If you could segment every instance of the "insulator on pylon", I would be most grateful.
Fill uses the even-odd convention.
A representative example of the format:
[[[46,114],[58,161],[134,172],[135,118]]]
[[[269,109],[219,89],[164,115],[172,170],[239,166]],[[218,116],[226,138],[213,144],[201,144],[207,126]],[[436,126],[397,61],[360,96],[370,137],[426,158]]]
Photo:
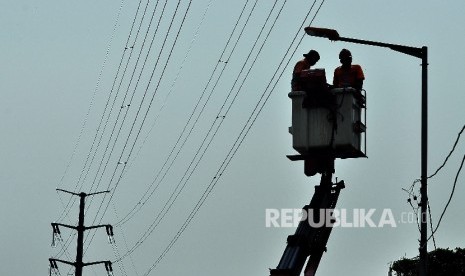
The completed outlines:
[[[111,243],[111,244],[115,242],[114,237],[113,227],[110,225],[106,225],[106,230],[108,237],[109,243]]]
[[[49,259],[51,269],[55,269],[58,270],[58,267],[56,261],[52,259]]]
[[[110,261],[106,261],[108,262],[105,262],[105,268],[107,272],[108,275],[111,276],[113,275],[112,263]]]
[[[106,229],[107,233],[109,236],[113,236],[114,235],[113,231],[113,227],[110,225],[106,225]]]
[[[59,228],[59,227],[56,223],[52,223],[52,228],[54,233],[57,234],[61,234]]]
[[[56,247],[55,238],[55,234],[52,234],[52,240],[51,247],[55,248]]]
[[[54,247],[56,247],[55,238],[59,240],[62,240],[60,231],[58,225],[54,223],[52,223],[52,228],[53,232],[52,237],[52,242],[51,246]]]

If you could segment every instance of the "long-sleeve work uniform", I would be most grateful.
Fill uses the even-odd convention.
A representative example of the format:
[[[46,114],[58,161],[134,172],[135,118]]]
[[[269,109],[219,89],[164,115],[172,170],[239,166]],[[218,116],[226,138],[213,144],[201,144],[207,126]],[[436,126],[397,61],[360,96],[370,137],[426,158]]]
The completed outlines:
[[[337,67],[334,72],[333,85],[336,87],[352,87],[357,89],[361,89],[363,84],[363,80],[365,79],[363,71],[360,65],[354,64],[348,69],[341,66]]]

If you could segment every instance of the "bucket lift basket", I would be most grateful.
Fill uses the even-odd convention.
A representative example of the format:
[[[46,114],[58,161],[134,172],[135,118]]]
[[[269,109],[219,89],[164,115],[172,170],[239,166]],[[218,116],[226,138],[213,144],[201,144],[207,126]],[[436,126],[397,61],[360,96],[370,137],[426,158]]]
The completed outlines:
[[[293,91],[288,94],[292,101],[292,125],[289,130],[293,137],[293,147],[300,155],[287,156],[292,160],[304,160],[309,156],[315,157],[320,156],[331,156],[335,158],[355,158],[366,157],[366,94],[362,94],[358,89],[350,88],[335,88],[327,91],[332,99],[331,104],[315,105],[308,105],[309,98],[319,95],[314,96],[305,91]]]

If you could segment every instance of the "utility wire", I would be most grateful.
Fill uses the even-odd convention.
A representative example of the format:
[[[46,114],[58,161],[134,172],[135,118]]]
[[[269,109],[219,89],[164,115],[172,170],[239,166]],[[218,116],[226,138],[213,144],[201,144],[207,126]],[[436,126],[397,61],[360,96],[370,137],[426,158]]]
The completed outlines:
[[[128,104],[126,104],[126,99],[128,95],[131,84],[133,79],[134,73],[137,67],[140,57],[145,45],[147,37],[151,27],[155,12],[158,6],[158,0],[153,8],[153,12],[143,40],[140,49],[136,62],[135,66],[129,81],[128,87],[121,102],[121,105],[115,120],[115,122],[108,139],[108,142],[103,153],[103,155],[97,170],[90,189],[92,191],[104,160],[108,150],[110,144],[114,134],[114,132],[123,109],[125,109],[127,113],[132,102],[132,97]],[[133,44],[131,48],[130,54],[125,65],[121,78],[118,85],[117,92],[117,96],[121,90],[122,84],[130,63],[132,56],[133,51],[140,33],[150,2],[150,0],[148,0],[143,12]],[[117,98],[116,95],[106,121],[104,130],[105,130],[109,121],[111,113],[115,104]],[[108,157],[108,160],[103,171],[101,175],[103,176],[107,164],[110,159],[113,147]],[[100,144],[103,137],[103,132],[98,143]],[[95,190],[97,190],[100,183],[99,181]],[[115,145],[118,138],[118,134],[115,139]],[[124,123],[124,118],[121,124],[122,126]],[[94,157],[97,152],[95,151]]]
[[[162,72],[155,90],[150,101],[149,105],[143,118],[140,126],[133,143],[129,151],[127,159],[129,159],[134,149],[136,143],[141,132],[143,126],[147,117],[156,94],[157,94],[158,88],[162,79],[167,66],[175,46],[176,42],[181,30],[190,7],[192,0],[191,0],[185,12],[182,22],[172,46],[170,52],[166,61]],[[142,100],[129,133],[128,137],[122,151],[120,158],[120,160],[127,146],[138,116],[138,115],[142,108],[142,103],[144,99]],[[125,163],[121,173],[119,177],[111,194],[109,202],[110,202],[122,178],[123,172],[128,163]],[[150,83],[153,78],[155,71],[155,65],[145,91],[144,98],[150,87]],[[170,30],[173,23],[181,1],[178,1],[178,4],[171,20],[169,28]],[[169,30],[166,34],[164,42],[161,49],[158,57],[157,62],[158,63],[165,43],[169,34]],[[107,187],[110,188],[111,182],[114,177],[114,173]],[[108,203],[104,212],[105,213],[108,207]]]
[[[240,141],[237,147],[232,147],[230,151],[233,154],[228,154],[222,165],[218,171],[216,176],[212,180],[210,184],[204,192],[204,193],[188,217],[185,222],[178,231],[175,236],[156,261],[144,275],[145,276],[147,275],[157,266],[170,250],[190,223],[194,217],[209,195],[229,164],[248,133],[252,127],[253,123],[249,125],[246,132],[244,136],[240,137],[241,133],[236,141]],[[252,122],[254,122],[260,113],[275,88],[277,83],[281,77],[284,71],[284,68],[281,73],[275,83],[275,84],[269,93]],[[265,90],[264,95],[272,82],[280,67],[278,67],[270,82]],[[288,53],[296,38],[292,42],[282,60],[280,64],[281,65]],[[314,20],[324,2],[323,0],[320,5],[311,22]],[[313,4],[304,21],[304,23],[307,19],[316,2],[316,0]],[[299,46],[303,38],[298,42]],[[287,66],[290,61],[290,57],[286,65]],[[297,49],[297,47],[295,47],[294,54]],[[247,126],[246,124],[243,129],[244,130]],[[301,30],[302,26],[298,29]]]
[[[153,232],[168,212],[187,183],[190,177],[197,167],[197,166],[208,148],[209,144],[204,148],[204,147],[206,140],[210,134],[217,119],[215,119],[210,129],[206,135],[190,164],[180,181],[170,196],[170,197],[165,203],[162,209],[158,214],[156,218],[150,226],[138,241],[129,252],[124,255],[124,257],[130,254],[142,244]],[[252,8],[242,29],[239,35],[238,40],[239,40],[243,33],[255,8],[258,1],[257,0]],[[192,165],[196,159],[203,147],[204,150],[193,169],[191,170]],[[237,40],[233,49],[234,50],[238,42]],[[191,169],[190,175],[186,177],[189,171]],[[235,51],[232,51],[228,59],[232,54]]]
[[[210,138],[208,142],[204,148],[205,143],[215,125],[216,119],[205,136],[203,141],[197,152],[191,162],[183,177],[165,205],[162,210],[157,217],[158,220],[151,231],[148,235],[150,235],[158,224],[160,223],[169,211],[176,200],[188,182],[200,163],[211,144],[224,120],[221,120],[218,124],[216,130]],[[237,81],[243,70],[241,70],[236,81],[233,86],[229,93],[216,117],[217,119],[226,117],[226,115],[220,116],[225,104],[230,96]],[[203,147],[203,150],[200,156],[197,160],[192,170],[188,173],[190,168],[194,163],[197,156],[200,152]],[[273,11],[277,1],[276,0],[265,22],[264,27],[269,19],[272,11]],[[253,46],[250,53],[254,50],[257,42],[263,30],[263,28]],[[250,57],[250,54],[249,55],[241,68],[244,68]],[[179,185],[184,182],[180,188],[179,189]],[[233,101],[229,104],[232,105]],[[267,41],[265,39],[264,43]]]
[[[428,176],[428,179],[434,177],[446,164],[448,160],[452,154],[455,150],[458,143],[460,139],[460,137],[465,129],[465,125],[464,125],[458,134],[458,135],[451,150],[445,159],[442,165],[438,167],[438,168],[432,175]]]
[[[160,76],[156,87],[153,93],[149,104],[139,129],[137,133],[127,158],[129,159],[131,154],[133,151],[138,138],[147,116],[164,74],[177,41],[183,26],[186,18],[191,6],[192,0],[190,0],[185,12],[181,23],[171,48]],[[125,163],[121,173],[111,193],[110,198],[104,210],[100,220],[102,220],[114,195],[119,184],[122,178],[123,173],[127,163]],[[142,103],[141,103],[135,119],[130,131],[122,152],[124,152],[127,145],[138,115],[142,107]],[[175,18],[181,1],[179,1],[170,23],[169,29],[171,29],[173,23]],[[144,97],[147,93],[154,75],[155,71],[155,66],[152,73],[152,74],[147,85]],[[165,39],[161,48],[157,61],[159,60],[169,33],[169,30],[166,34]],[[100,211],[102,208],[104,201],[103,199],[101,203],[93,222],[96,221]],[[108,187],[109,190],[111,184],[111,180]],[[92,240],[95,234],[95,232],[91,239]],[[121,158],[123,153],[122,153],[120,157]]]
[[[452,189],[448,200],[441,214],[437,224],[433,231],[432,232],[431,236],[429,237],[427,241],[429,241],[434,235],[438,229],[442,221],[443,217],[445,214],[455,192],[456,185],[458,180],[458,178],[463,167],[465,159],[465,154],[462,159],[461,163],[455,177]]]
[[[62,186],[64,178],[68,171],[74,157],[76,153],[78,145],[79,145],[91,111],[95,98],[96,94],[99,89],[101,80],[108,58],[111,48],[119,23],[120,16],[124,5],[124,0],[122,0],[119,7],[116,18],[105,55],[103,63],[101,69],[99,73],[97,83],[93,95],[91,99],[90,105],[84,119],[77,141],[75,145],[70,159],[67,165],[64,173],[60,180],[58,187]],[[68,215],[76,200],[74,197],[70,197],[66,206],[64,204],[60,194],[58,195],[60,199],[64,208],[62,212],[59,216],[58,221],[62,220]],[[63,254],[67,254],[67,249],[69,245],[68,242],[70,243],[72,239],[73,235],[69,235],[67,241],[64,243],[68,246],[62,247],[62,252],[57,255],[57,258],[61,257]],[[137,16],[140,4],[140,1],[134,19],[134,21]],[[132,31],[132,26],[128,37],[128,41],[129,41]],[[78,186],[79,180],[74,189],[76,192]],[[125,51],[124,50],[121,60],[123,60],[124,55]],[[95,137],[92,144],[93,145],[95,141]],[[111,92],[108,98],[110,99]],[[104,116],[102,113],[102,117]]]
[[[122,108],[125,104],[126,98],[129,92],[131,84],[146,42],[147,38],[149,34],[156,11],[159,2],[157,1],[152,13],[149,24],[141,46],[134,69],[130,78],[129,84],[122,102]],[[162,11],[158,20],[157,26],[155,31],[152,37],[148,52],[147,53],[140,73],[134,89],[129,101],[128,107],[130,106],[134,97],[136,90],[150,53],[150,51],[152,48],[154,40],[159,28],[161,20],[165,11],[167,1],[165,1]],[[128,108],[126,108],[126,111],[118,129],[117,133],[106,162],[100,174],[100,177],[97,183],[95,190],[99,187],[107,168],[119,137],[126,118],[128,113]],[[116,128],[118,124],[119,117],[122,109],[120,109],[114,124],[106,147],[93,182],[91,187],[93,187],[99,174],[100,168],[104,161],[107,152],[109,147]],[[101,204],[94,219],[94,223],[100,211]],[[118,169],[118,165],[122,162],[119,161],[115,168],[114,175]],[[87,207],[88,209],[92,203],[93,197]],[[143,18],[142,18],[139,26],[142,26]],[[147,11],[148,2],[145,9]],[[122,79],[119,85],[121,86]],[[121,160],[121,157],[117,160]],[[127,64],[129,64],[129,60]],[[112,178],[110,182],[111,184]],[[106,196],[104,196],[104,200]]]
[[[202,14],[201,19],[195,30],[193,37],[190,42],[187,50],[182,61],[180,66],[172,83],[171,84],[170,88],[165,97],[163,103],[159,109],[145,137],[133,158],[133,160],[137,160],[141,152],[142,148],[143,148],[155,127],[162,112],[166,106],[171,95],[175,88],[177,82],[186,63],[188,59],[199,34],[201,28],[206,18],[207,13],[213,1],[214,0],[209,0],[209,1]],[[134,164],[134,162],[130,160],[127,170],[128,172]],[[134,208],[137,208],[137,206],[140,206],[141,198]]]
[[[122,161],[125,150],[127,146],[133,130],[137,121],[138,117],[144,103],[148,90],[149,82],[141,100],[137,111],[129,131],[128,136],[125,141],[123,148],[119,157],[118,158],[119,162],[123,162],[125,166],[122,170],[124,171],[128,161]],[[131,103],[141,79],[143,73],[154,42],[156,37],[155,34],[152,38],[149,48],[149,50],[146,54],[140,73],[137,80],[130,101]],[[171,23],[165,36],[165,38],[158,55],[158,57],[152,71],[152,76],[153,78],[153,73],[156,69],[165,44],[167,39],[167,37],[170,32],[171,26],[177,12],[179,5],[179,1],[171,21]],[[122,122],[120,126],[111,150],[110,155],[113,151],[116,145],[116,141],[119,137],[121,133],[123,125],[126,119],[128,112],[126,111],[123,118]],[[168,2],[169,1],[165,0],[162,12],[158,21],[156,31],[157,32],[159,27]],[[116,165],[106,189],[110,189],[112,183],[118,169]],[[108,158],[105,168],[105,170],[108,164],[109,164],[110,158]],[[103,175],[102,173],[99,181],[99,185],[102,179]],[[100,212],[101,205],[99,209]]]
[[[419,218],[418,213],[419,207],[414,207],[412,203],[412,198],[417,204],[419,206],[418,200],[418,196],[414,191],[417,184],[421,182],[421,179],[416,179],[408,189],[403,188],[403,190],[409,194],[408,202],[411,206],[415,215],[418,229],[420,232]],[[455,150],[457,145],[460,140],[460,138],[465,129],[465,124],[459,132],[455,141],[450,151],[443,162],[436,170],[434,173],[427,177],[427,179],[433,178],[438,174],[440,170],[444,168],[448,161],[451,156]],[[449,199],[449,200],[444,209],[440,219],[441,220],[449,204],[455,189],[456,182],[454,182],[453,190]],[[428,210],[431,229],[433,229],[433,225],[432,221],[430,204],[428,199]],[[438,228],[440,221],[435,229],[432,233],[428,240],[432,238],[436,249],[436,244],[434,234]],[[462,163],[463,165],[463,160]]]
[[[141,29],[142,23],[145,17],[148,5],[150,1],[148,1],[146,5],[139,25],[134,39],[133,46],[129,47],[129,43],[133,33],[134,29],[135,22],[140,10],[141,1],[140,1],[135,14],[131,28],[125,46],[112,86],[107,102],[98,127],[97,132],[95,136],[84,166],[76,186],[78,185],[80,181],[87,164],[100,129],[103,120],[105,116],[105,114],[111,95],[114,90],[125,54],[128,48],[131,48],[130,54],[125,67],[114,99],[104,127],[93,156],[90,163],[87,171],[81,185],[80,190],[88,174],[96,154],[101,141],[109,119],[109,117],[113,109],[118,94],[120,90],[122,80],[126,72],[134,47]],[[69,212],[76,200],[73,196],[73,203],[70,207],[65,214],[65,217]],[[87,206],[87,210],[90,208],[93,198],[91,198]],[[71,236],[68,239],[68,247],[72,241]],[[92,184],[91,191],[92,193],[92,188],[95,181],[95,178]],[[100,165],[99,168],[100,171]]]
[[[60,187],[63,185],[63,181],[66,174],[69,169],[73,159],[77,151],[78,146],[82,137],[84,130],[87,124],[88,118],[92,109],[96,94],[99,90],[100,84],[104,69],[106,65],[111,47],[117,28],[119,25],[119,20],[123,6],[125,0],[122,0],[119,8],[113,29],[109,44],[107,48],[101,70],[100,70],[96,86],[87,112],[76,143],[73,150],[71,157],[67,165],[64,173],[60,180],[58,187]],[[59,221],[66,217],[76,200],[74,197],[70,197],[70,199],[64,208],[62,213],[59,217]],[[91,147],[90,152],[91,152],[98,132],[98,129]],[[76,192],[79,183],[79,179],[74,189]],[[132,32],[132,27],[130,33],[128,37],[128,42]],[[124,50],[121,59],[122,62],[125,52]],[[136,18],[139,8],[139,6],[136,12]],[[108,99],[109,100],[111,96],[111,90]],[[68,206],[72,201],[71,207]],[[86,157],[88,158],[91,153]],[[140,6],[140,2],[143,0],[140,0],[139,4]],[[102,113],[102,118],[104,116]],[[100,128],[100,123],[98,128]]]
[[[119,179],[115,187],[115,190],[118,185],[121,178],[121,174]],[[250,125],[246,132],[247,134],[252,125]],[[239,143],[239,145],[241,144],[245,137],[246,136],[242,137],[241,143]],[[276,85],[276,82],[275,85],[270,93],[271,95],[271,93],[274,89]],[[234,152],[234,155],[237,150],[239,148],[236,148]],[[264,103],[263,105],[260,109],[261,112],[262,107],[263,109]],[[122,174],[124,172],[124,168],[123,167]],[[231,159],[227,162],[228,165]],[[133,148],[134,148],[135,143],[134,141]],[[269,97],[269,96],[265,99],[267,100]],[[256,116],[255,119],[252,121],[255,122]],[[281,78],[282,74],[282,72],[280,76]],[[141,128],[140,130],[139,128],[139,134],[140,132]],[[131,154],[132,150],[132,148],[130,152]],[[113,192],[112,196],[114,194],[114,190]],[[137,134],[136,141],[138,136]],[[231,107],[231,106],[232,105],[228,106]],[[316,0],[314,3],[315,4]],[[322,3],[323,4],[324,0]],[[166,64],[165,67],[166,69]],[[237,78],[236,81],[238,80]],[[158,85],[160,82],[159,80],[159,82]],[[153,101],[153,96],[152,99]],[[123,151],[124,153],[124,148]],[[191,173],[192,174],[193,170]],[[320,6],[321,8],[321,5]],[[315,15],[316,17],[316,14]],[[174,48],[174,45],[173,46]],[[279,81],[279,78],[278,79]],[[150,86],[150,83],[149,84]],[[242,85],[241,86],[242,88]],[[158,89],[158,86],[157,87]],[[266,101],[265,102],[266,104]],[[228,109],[229,111],[229,108]],[[146,114],[147,116],[147,113]],[[258,114],[257,115],[258,117]],[[144,119],[145,121],[145,118]],[[224,170],[223,171],[224,173]],[[110,183],[111,185],[111,182]],[[111,199],[110,200],[111,202]],[[100,211],[100,208],[99,209]]]
[[[428,199],[427,204],[430,224],[430,228],[433,229],[433,226],[432,217],[430,204]],[[436,241],[433,233],[432,236],[432,237],[435,250],[437,249],[436,245]]]
[[[116,240],[112,240],[114,241],[110,242],[112,245],[115,256],[118,257],[120,256],[120,252],[117,245]],[[117,264],[121,272],[126,276],[127,276],[127,273],[122,262]],[[136,276],[138,276],[138,273],[133,260],[134,259],[130,258],[132,265],[136,274]],[[114,205],[113,203],[113,208],[116,215],[117,216],[118,216]],[[123,233],[122,236],[124,240],[125,238],[124,231],[121,232]]]
[[[100,84],[102,77],[104,69],[105,69],[108,58],[116,32],[117,28],[119,25],[119,21],[124,2],[126,0],[121,0],[121,1],[113,28],[104,58],[104,60],[99,73],[93,95],[92,95],[90,103],[82,125],[76,142],[74,147],[70,158],[65,168],[65,170],[59,182],[58,187],[62,187],[64,179],[70,167],[75,155],[84,131],[87,124],[88,119],[93,106],[96,94],[99,90]]]
[[[148,3],[148,1],[145,9],[144,14],[144,15],[139,26],[138,35],[147,10]],[[147,30],[146,36],[145,36],[141,51],[137,60],[138,62],[140,56],[147,37],[148,31],[150,30]],[[151,20],[150,19],[150,24],[148,28],[149,29],[151,25],[155,12],[158,2],[157,3],[154,9]],[[120,86],[119,84],[118,91],[120,90],[122,80],[125,74],[123,74],[123,76],[121,79]],[[99,169],[97,172],[96,176],[97,178],[98,172],[100,170],[102,162],[101,162],[99,166]],[[91,200],[87,207],[88,209],[93,201]],[[128,59],[128,63],[126,64],[125,71],[126,72],[127,67],[130,59]],[[129,89],[130,83],[126,92],[125,99]],[[105,151],[104,157],[103,155],[102,160],[105,158],[105,155],[107,151],[107,148]],[[94,178],[94,180],[92,184],[92,187],[95,183],[95,180],[96,178]],[[111,136],[113,136],[114,130],[114,128],[113,128]],[[116,126],[118,119],[117,119],[115,123],[115,127]],[[99,183],[96,188],[97,190],[100,183],[99,181]],[[110,159],[111,153],[109,157],[108,158],[108,162]],[[120,111],[118,114],[118,118],[119,117],[121,110]],[[94,235],[92,236],[92,240],[93,238],[96,232],[94,232]],[[111,141],[111,137],[110,136],[109,142]],[[159,24],[158,22],[157,29],[158,31],[158,26]],[[135,47],[131,47],[132,50]],[[117,137],[115,140],[115,145],[116,143],[116,141]],[[102,177],[103,175],[104,171],[103,173],[102,171]],[[123,122],[121,125],[124,123],[124,119]],[[166,3],[165,1],[165,5],[166,7]],[[152,38],[152,42],[153,44],[153,40]],[[132,102],[132,98],[131,96],[131,100]],[[124,101],[123,99],[123,103],[124,105]],[[108,145],[107,143],[107,147],[108,149]],[[113,148],[114,148],[113,146],[112,150],[113,152]],[[106,166],[105,164],[105,168],[106,170]],[[134,75],[134,72],[133,74],[132,76]],[[100,210],[101,209],[97,210],[100,211]],[[155,38],[155,33],[154,36]],[[136,39],[137,41],[137,36]],[[132,81],[132,77],[131,78]]]
[[[450,151],[443,162],[434,173],[427,177],[427,179],[433,178],[433,177],[437,175],[442,168],[444,168],[444,167],[455,150],[457,145],[459,141],[461,136],[465,129],[465,124],[459,132],[451,150]],[[402,189],[411,195],[416,185],[416,184],[421,182],[421,179],[415,179],[412,184],[408,189]]]
[[[220,63],[222,63],[223,57],[237,28],[249,1],[247,0],[244,5],[233,29],[223,49],[219,59],[214,68],[207,83],[202,92],[188,120],[171,150],[162,167],[158,172],[155,179],[144,193],[140,201],[142,204],[136,204],[130,212],[119,222],[115,225],[120,225],[126,222],[134,216],[135,212],[141,208],[151,197],[157,189],[167,174],[169,172],[184,146],[191,134],[210,99],[226,67],[227,63],[224,63],[223,67],[217,78],[215,83],[213,86],[195,120],[176,153],[174,158],[172,160],[171,158],[175,150],[187,130],[189,125],[202,101],[209,86],[212,81]],[[170,159],[171,161],[157,185],[153,188],[164,169]],[[234,47],[226,60],[229,60],[234,51],[235,47]],[[236,39],[240,39],[241,35],[240,36]],[[147,194],[148,196],[144,199]],[[235,45],[237,45],[236,41]]]
[[[128,104],[126,110],[120,123],[118,121],[121,114],[122,109],[119,111],[111,132],[110,136],[100,163],[92,184],[92,188],[93,187],[98,177],[99,179],[96,186],[95,190],[97,190],[100,185],[111,159],[111,157],[115,148],[128,114],[129,107],[132,103],[135,94],[141,77],[143,72],[151,50],[153,45],[154,40],[159,28],[161,20],[164,14],[167,2],[167,0],[165,2],[158,21],[156,29],[153,36],[148,50],[140,73],[134,89],[132,93]],[[126,105],[125,104],[126,98],[129,92],[131,84],[141,56],[144,49],[144,46],[149,33],[156,10],[158,6],[158,0],[153,10],[152,16],[150,20],[149,25],[145,34],[141,48],[138,55],[135,67],[130,78],[129,84],[122,102],[122,106]],[[113,144],[109,152],[107,160],[101,172],[99,177],[99,173],[102,165],[104,163],[105,157],[116,129],[119,123],[120,125],[114,138]],[[118,167],[118,166],[122,160],[120,155],[117,163],[115,167],[115,171],[113,173],[113,177]],[[112,182],[113,178],[109,181]],[[141,106],[143,102],[143,98],[141,104]],[[91,199],[91,204],[93,199]]]

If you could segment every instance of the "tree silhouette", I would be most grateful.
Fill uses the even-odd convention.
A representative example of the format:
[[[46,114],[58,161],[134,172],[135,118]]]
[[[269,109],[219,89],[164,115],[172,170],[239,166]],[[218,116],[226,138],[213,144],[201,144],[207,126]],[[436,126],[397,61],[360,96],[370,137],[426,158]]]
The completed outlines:
[[[428,265],[429,275],[436,276],[465,276],[465,249],[461,248],[457,248],[454,250],[439,248],[428,253]],[[418,270],[419,258],[416,257],[411,259],[403,258],[394,262],[392,265],[392,269],[396,274],[398,276],[414,276],[418,275]]]

